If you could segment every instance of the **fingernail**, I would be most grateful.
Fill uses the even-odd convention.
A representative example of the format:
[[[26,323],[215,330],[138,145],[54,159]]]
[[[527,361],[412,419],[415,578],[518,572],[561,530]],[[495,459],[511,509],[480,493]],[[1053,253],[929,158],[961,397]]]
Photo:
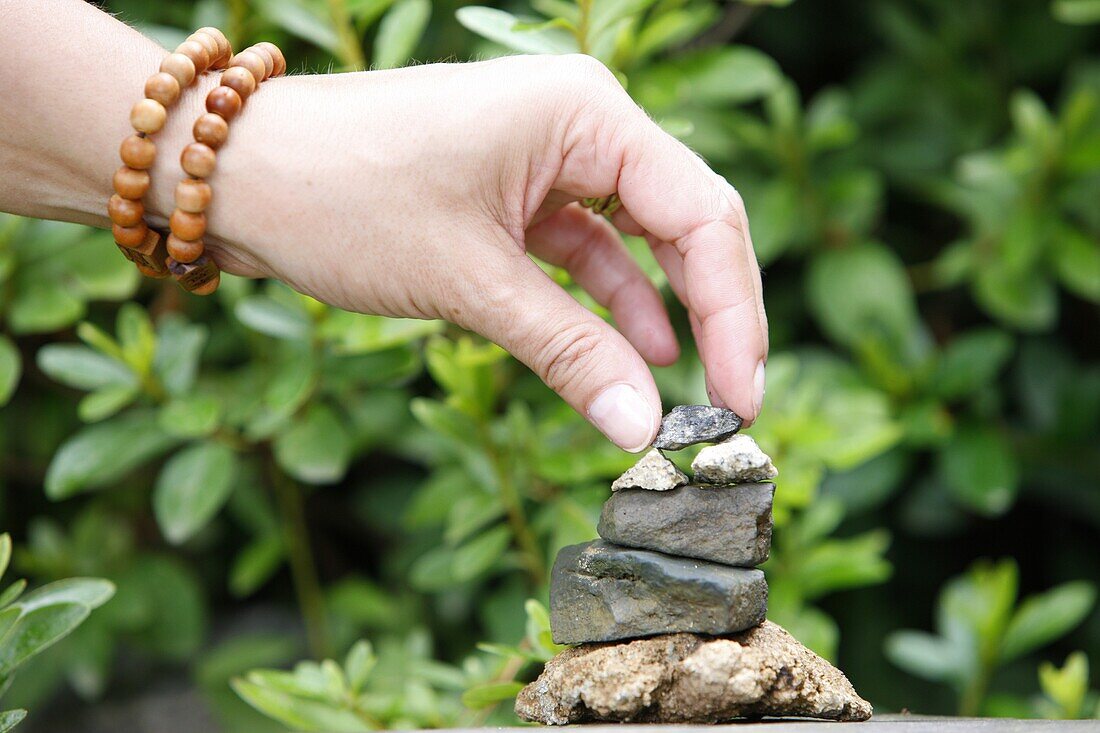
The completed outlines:
[[[632,452],[639,452],[648,446],[656,430],[654,410],[638,391],[629,385],[620,383],[607,388],[592,401],[588,410],[590,418],[601,431],[613,442],[625,450]]]
[[[753,404],[756,415],[760,414],[765,393],[766,379],[764,362],[760,361],[756,368],[753,381]]]

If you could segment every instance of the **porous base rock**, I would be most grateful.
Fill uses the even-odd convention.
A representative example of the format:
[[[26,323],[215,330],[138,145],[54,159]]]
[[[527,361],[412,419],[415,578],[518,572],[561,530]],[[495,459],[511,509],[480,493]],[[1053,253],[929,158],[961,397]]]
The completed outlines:
[[[715,637],[684,633],[662,635],[625,642],[582,645],[565,650],[549,661],[539,678],[525,687],[516,699],[515,712],[524,720],[552,725],[588,722],[719,723],[741,718],[778,717],[804,717],[858,722],[871,717],[873,707],[859,696],[841,671],[802,645],[777,624],[766,621],[761,625],[737,634]]]

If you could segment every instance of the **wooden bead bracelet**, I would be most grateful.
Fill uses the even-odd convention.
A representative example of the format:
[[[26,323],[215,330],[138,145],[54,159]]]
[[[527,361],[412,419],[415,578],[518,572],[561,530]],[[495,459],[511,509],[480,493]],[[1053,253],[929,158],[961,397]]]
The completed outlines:
[[[167,251],[161,234],[148,226],[144,219],[145,210],[143,198],[150,185],[149,170],[156,159],[156,146],[148,137],[162,130],[167,117],[167,109],[177,102],[182,92],[207,68],[224,68],[232,54],[229,42],[218,29],[208,27],[198,30],[163,60],[158,71],[148,78],[144,87],[145,98],[135,104],[131,111],[130,121],[136,133],[123,140],[119,153],[124,165],[114,173],[113,184],[115,193],[108,202],[108,212],[115,241],[121,251],[145,275],[158,278],[168,277]]]
[[[220,84],[208,93],[205,103],[207,112],[198,118],[193,127],[194,142],[187,145],[181,153],[180,163],[187,176],[177,186],[175,193],[175,208],[169,220],[171,233],[167,239],[167,269],[185,290],[201,295],[213,293],[220,281],[220,271],[211,258],[204,254],[205,212],[212,198],[212,190],[206,179],[213,173],[216,163],[216,151],[228,138],[228,123],[240,112],[244,102],[257,88],[263,80],[285,73],[286,63],[281,51],[273,44],[262,42],[234,55],[221,76]]]
[[[213,195],[205,180],[214,170],[217,148],[227,139],[228,123],[240,110],[244,101],[264,79],[286,72],[286,62],[277,46],[264,41],[235,56],[226,37],[218,29],[206,27],[195,32],[162,61],[159,71],[150,77],[145,84],[145,98],[133,106],[130,118],[136,133],[124,140],[119,150],[124,165],[114,174],[114,194],[107,205],[116,244],[144,275],[156,278],[172,276],[186,289],[202,296],[213,292],[221,280],[216,264],[204,253],[205,211]],[[168,109],[197,77],[209,69],[225,69],[219,85],[207,95],[206,113],[200,116],[193,128],[195,142],[188,145],[181,155],[181,165],[188,176],[176,187],[176,209],[169,219],[171,233],[165,242],[162,233],[150,228],[144,219],[143,198],[150,185],[149,171],[156,158],[156,146],[148,137],[164,128]]]

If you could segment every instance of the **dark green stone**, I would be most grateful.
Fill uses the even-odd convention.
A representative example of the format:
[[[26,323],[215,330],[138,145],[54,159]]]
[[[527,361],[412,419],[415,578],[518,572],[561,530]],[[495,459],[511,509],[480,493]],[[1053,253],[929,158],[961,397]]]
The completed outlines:
[[[767,560],[771,543],[773,484],[743,484],[734,486],[701,486],[689,485],[662,492],[632,489],[618,491],[605,503],[598,528],[601,537],[619,545],[652,550],[678,556],[708,560],[733,566],[753,567]]]
[[[677,632],[690,632],[714,635],[737,632],[759,624],[765,617],[767,602],[767,584],[761,571],[675,557],[652,551],[626,548],[599,540],[562,548],[553,567],[550,594],[551,629],[554,641],[561,644],[608,641]]]

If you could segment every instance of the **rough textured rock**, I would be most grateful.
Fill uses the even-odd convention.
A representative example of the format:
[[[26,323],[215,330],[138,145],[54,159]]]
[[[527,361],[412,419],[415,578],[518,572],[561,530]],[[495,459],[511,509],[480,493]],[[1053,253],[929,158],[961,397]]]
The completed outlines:
[[[724,442],[702,449],[691,463],[695,481],[716,484],[730,484],[765,481],[775,478],[779,473],[767,455],[763,453],[754,440],[749,435],[737,435]]]
[[[739,634],[718,638],[681,633],[612,644],[587,644],[564,651],[548,662],[541,676],[522,690],[515,704],[516,713],[525,720],[554,725],[599,721],[674,723],[713,723],[748,717],[807,717],[849,721],[867,720],[872,714],[872,706],[860,697],[842,672],[800,644],[778,625],[766,621],[761,625]]]
[[[696,443],[721,441],[735,434],[741,428],[742,420],[737,414],[727,409],[701,405],[676,406],[664,417],[653,447],[662,449],[678,450]]]
[[[598,527],[599,535],[610,542],[625,546],[653,550],[677,556],[704,559],[733,566],[753,567],[767,560],[771,544],[773,484],[743,484],[729,487],[687,485],[662,493],[634,489],[619,491],[605,503]]]
[[[688,482],[688,477],[658,450],[654,449],[648,452],[633,466],[612,483],[612,491],[635,488],[653,491],[668,491]]]
[[[756,625],[764,619],[767,605],[767,584],[761,571],[674,557],[655,552],[621,547],[600,540],[564,548],[558,554],[552,573],[550,593],[550,620],[554,642],[562,644],[607,641],[683,631],[712,634],[732,633]]]

